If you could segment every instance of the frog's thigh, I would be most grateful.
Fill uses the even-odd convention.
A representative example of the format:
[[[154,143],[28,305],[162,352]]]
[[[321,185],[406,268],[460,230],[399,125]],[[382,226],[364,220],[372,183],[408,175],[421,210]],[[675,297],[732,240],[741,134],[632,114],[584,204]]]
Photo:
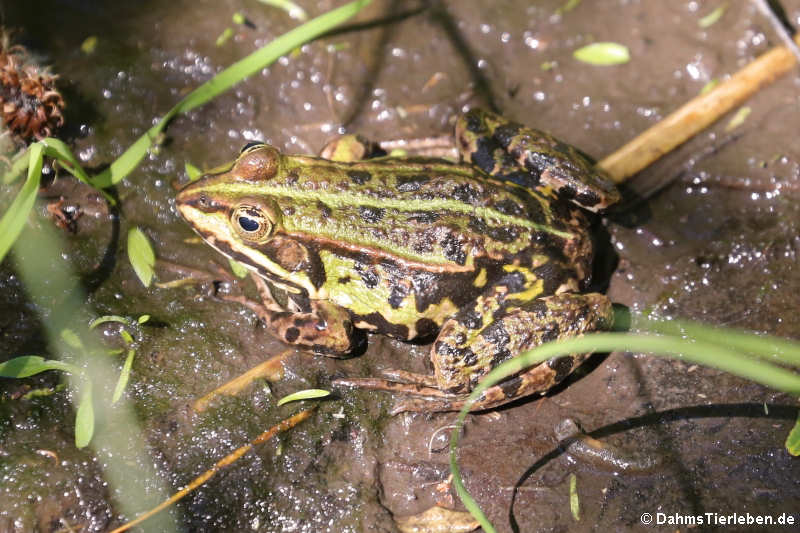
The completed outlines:
[[[577,336],[585,332],[610,328],[613,318],[611,303],[606,296],[598,293],[581,294],[563,293],[534,300],[508,310],[480,330],[469,330],[464,320],[452,319],[445,323],[431,351],[436,377],[440,387],[445,391],[465,393],[471,390],[490,370],[519,353],[551,340]],[[546,390],[560,381],[584,360],[587,354],[559,358],[537,366],[485,392],[486,408],[523,395]]]

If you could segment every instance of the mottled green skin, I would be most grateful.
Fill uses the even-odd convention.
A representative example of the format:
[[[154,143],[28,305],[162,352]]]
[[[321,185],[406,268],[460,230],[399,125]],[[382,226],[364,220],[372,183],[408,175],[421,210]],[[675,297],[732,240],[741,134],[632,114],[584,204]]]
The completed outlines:
[[[331,161],[312,157],[284,155],[263,144],[245,150],[229,171],[205,177],[181,190],[176,201],[183,216],[210,245],[256,271],[270,286],[267,321],[283,340],[331,355],[347,352],[355,342],[354,329],[364,329],[405,339],[428,336],[440,331],[431,353],[436,371],[436,389],[455,394],[468,392],[487,371],[506,359],[542,341],[602,327],[610,321],[610,305],[604,296],[577,294],[590,272],[592,249],[584,213],[558,197],[549,186],[524,187],[509,172],[495,179],[473,165],[421,158],[380,158],[355,162]],[[474,136],[478,117],[485,123],[491,115],[476,111],[462,119],[458,128],[460,145],[477,149],[464,157],[474,159],[487,141]],[[530,380],[524,380],[501,394],[494,390],[485,403],[494,405],[531,391]],[[548,367],[551,385],[573,369],[575,360],[566,365]],[[446,405],[422,404],[420,410],[450,408],[454,403],[448,398]]]

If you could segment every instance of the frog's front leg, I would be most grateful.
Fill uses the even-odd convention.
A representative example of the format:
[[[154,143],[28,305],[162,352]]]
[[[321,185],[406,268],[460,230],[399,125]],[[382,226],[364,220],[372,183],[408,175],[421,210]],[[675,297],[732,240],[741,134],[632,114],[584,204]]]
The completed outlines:
[[[510,358],[547,341],[578,336],[586,332],[608,329],[614,320],[611,303],[606,296],[598,293],[581,294],[562,293],[536,299],[508,309],[484,326],[475,316],[497,308],[492,303],[492,295],[478,300],[475,307],[445,322],[431,350],[438,387],[445,395],[428,395],[411,392],[412,398],[402,400],[395,405],[394,412],[455,410],[460,408],[469,393],[489,371]],[[473,406],[473,410],[491,408],[535,392],[545,392],[569,375],[590,354],[573,354],[540,364],[487,389]]]
[[[256,313],[276,337],[288,344],[299,346],[327,356],[338,357],[344,356],[354,349],[357,343],[358,332],[353,326],[352,320],[348,311],[328,301],[302,299],[299,303],[289,300],[282,303],[278,302],[265,282],[256,275],[252,276],[261,297],[262,302],[255,302],[242,296],[228,296],[224,299],[238,302],[246,306]]]

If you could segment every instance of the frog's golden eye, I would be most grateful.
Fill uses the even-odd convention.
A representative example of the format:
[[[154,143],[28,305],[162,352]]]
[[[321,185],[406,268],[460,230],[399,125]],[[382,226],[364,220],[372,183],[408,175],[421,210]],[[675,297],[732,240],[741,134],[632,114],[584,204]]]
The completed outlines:
[[[231,216],[231,223],[234,229],[239,236],[244,239],[251,242],[265,242],[272,232],[274,225],[267,212],[258,207],[250,205],[239,205],[233,212]]]

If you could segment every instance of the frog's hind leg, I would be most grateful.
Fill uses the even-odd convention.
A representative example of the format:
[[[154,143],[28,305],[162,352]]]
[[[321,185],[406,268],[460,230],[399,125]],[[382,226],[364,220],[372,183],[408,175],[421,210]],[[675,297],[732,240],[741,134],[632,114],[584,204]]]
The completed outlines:
[[[590,331],[609,329],[613,320],[612,306],[607,297],[598,293],[581,294],[573,293],[562,293],[533,300],[509,309],[478,331],[470,330],[461,320],[452,319],[445,323],[432,349],[431,354],[439,387],[448,393],[466,396],[490,370],[514,356],[551,340],[574,337]],[[471,409],[478,410],[493,407],[536,392],[544,392],[561,381],[583,362],[589,354],[574,354],[542,363],[487,389]],[[412,402],[397,407],[403,410],[430,410],[437,402]],[[447,405],[445,410],[451,410],[464,403],[458,400]]]
[[[592,211],[599,211],[618,201],[620,196],[611,179],[603,170],[593,166],[592,162],[579,150],[545,132],[513,122],[493,113],[474,108],[457,120],[455,135],[464,160],[471,162],[496,178],[505,181],[510,181],[531,189],[545,187],[554,190],[559,196]]]

